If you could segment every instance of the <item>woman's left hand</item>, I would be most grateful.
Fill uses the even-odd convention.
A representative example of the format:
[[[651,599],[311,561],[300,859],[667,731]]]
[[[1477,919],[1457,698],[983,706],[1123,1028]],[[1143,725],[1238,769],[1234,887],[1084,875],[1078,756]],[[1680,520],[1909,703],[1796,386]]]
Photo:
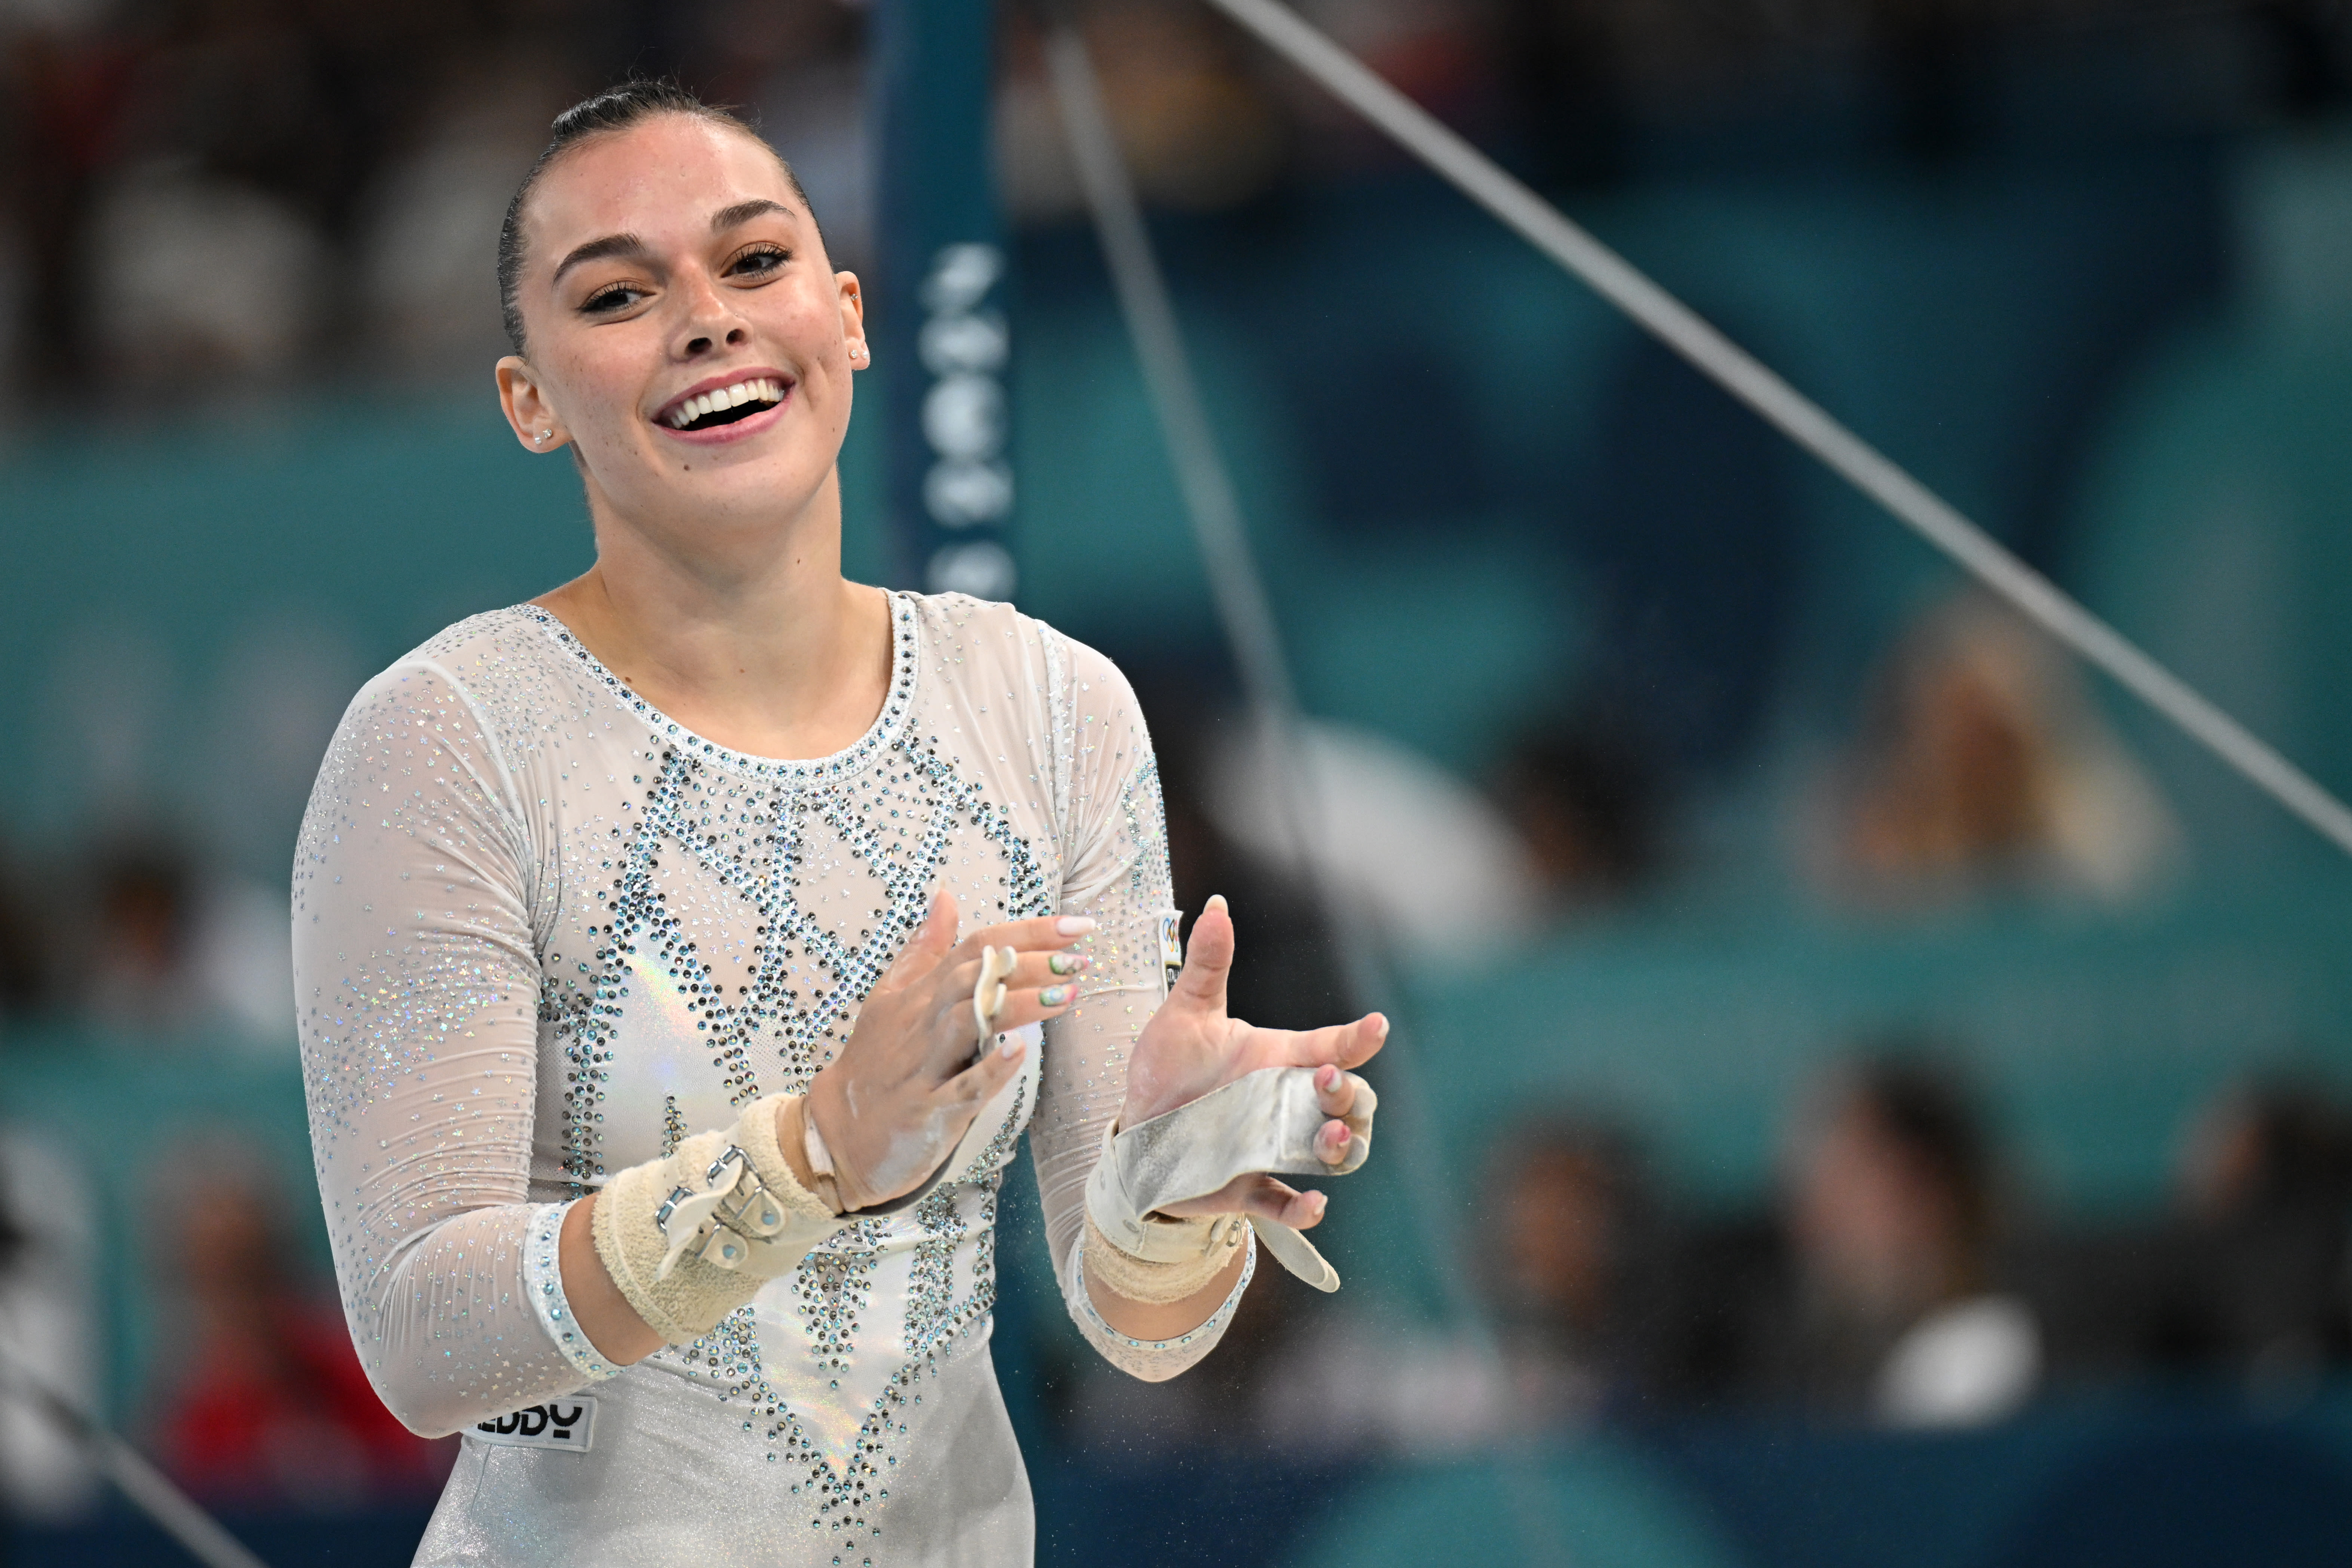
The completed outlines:
[[[1319,1109],[1328,1119],[1315,1139],[1318,1155],[1335,1166],[1346,1158],[1357,1088],[1349,1072],[1375,1055],[1385,1042],[1389,1023],[1377,1012],[1349,1024],[1301,1032],[1257,1027],[1226,1015],[1227,983],[1235,950],[1234,928],[1223,898],[1212,899],[1194,927],[1185,964],[1169,996],[1139,1033],[1129,1058],[1127,1093],[1118,1125],[1124,1130],[1166,1113],[1249,1073],[1269,1067],[1315,1068]],[[1218,1192],[1158,1211],[1176,1218],[1241,1212],[1303,1230],[1319,1223],[1328,1203],[1321,1192],[1299,1192],[1270,1175],[1255,1173],[1238,1177]]]

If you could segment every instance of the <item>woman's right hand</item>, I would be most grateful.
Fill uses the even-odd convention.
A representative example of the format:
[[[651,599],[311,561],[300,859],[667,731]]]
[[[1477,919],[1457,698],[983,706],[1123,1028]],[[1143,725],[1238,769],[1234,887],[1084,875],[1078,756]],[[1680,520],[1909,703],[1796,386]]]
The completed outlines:
[[[1003,1032],[1060,1015],[1074,1002],[1087,959],[1066,949],[1095,924],[1086,917],[1046,917],[982,928],[956,943],[957,905],[942,889],[924,921],[866,997],[852,1034],[834,1059],[814,1076],[804,1103],[829,1153],[845,1210],[854,1211],[898,1197],[919,1186],[950,1153],[978,1113],[1021,1069],[1025,1046],[1016,1037],[974,1059],[980,1031],[971,1005],[984,948],[1012,948],[1017,955],[992,1031]]]

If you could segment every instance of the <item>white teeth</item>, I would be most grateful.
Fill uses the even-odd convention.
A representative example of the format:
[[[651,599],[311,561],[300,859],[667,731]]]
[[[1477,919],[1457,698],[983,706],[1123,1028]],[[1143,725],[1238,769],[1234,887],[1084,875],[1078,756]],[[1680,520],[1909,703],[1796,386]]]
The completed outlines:
[[[762,378],[738,384],[688,398],[667,416],[667,421],[673,428],[682,429],[711,412],[729,409],[754,402],[772,404],[781,402],[784,395],[784,387],[778,380]]]

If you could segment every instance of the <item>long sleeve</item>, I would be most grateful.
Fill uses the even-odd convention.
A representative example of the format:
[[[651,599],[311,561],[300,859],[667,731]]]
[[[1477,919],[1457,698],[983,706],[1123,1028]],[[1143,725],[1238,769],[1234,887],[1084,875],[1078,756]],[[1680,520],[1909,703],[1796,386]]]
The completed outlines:
[[[1171,1378],[1201,1360],[1221,1338],[1231,1314],[1223,1311],[1181,1344],[1147,1349],[1106,1329],[1085,1297],[1079,1269],[1086,1184],[1126,1092],[1128,1055],[1135,1038],[1164,997],[1168,983],[1161,947],[1162,918],[1174,910],[1160,786],[1145,722],[1129,682],[1102,655],[1048,632],[1046,641],[1055,802],[1065,868],[1059,913],[1092,916],[1098,925],[1080,945],[1091,961],[1074,1008],[1045,1026],[1044,1076],[1030,1136],[1049,1247],[1068,1312],[1090,1344],[1115,1365],[1147,1382]]]
[[[561,1206],[527,1203],[534,1107],[540,963],[530,915],[534,866],[523,794],[479,710],[446,670],[412,661],[381,675],[354,700],[330,748],[305,818],[294,875],[294,961],[300,1041],[316,1166],[345,1310],[364,1366],[388,1408],[414,1431],[435,1436],[583,1386],[596,1363],[582,1335],[565,1347],[553,1247]]]

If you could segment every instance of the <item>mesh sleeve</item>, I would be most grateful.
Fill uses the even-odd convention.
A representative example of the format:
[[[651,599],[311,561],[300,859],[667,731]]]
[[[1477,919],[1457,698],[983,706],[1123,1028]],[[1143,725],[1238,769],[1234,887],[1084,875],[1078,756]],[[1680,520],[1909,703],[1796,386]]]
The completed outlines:
[[[434,1436],[581,1386],[591,1380],[532,1310],[527,1254],[536,1215],[527,1201],[534,1100],[540,968],[530,914],[534,868],[521,793],[486,723],[454,679],[434,666],[407,664],[377,678],[354,700],[330,748],[305,817],[293,879],[294,959],[299,1036],[316,1170],[348,1322],[369,1377],[391,1411],[412,1430]]]
[[[1093,963],[1079,979],[1079,1000],[1066,1014],[1046,1024],[1042,1088],[1030,1135],[1048,1244],[1067,1310],[1086,1339],[1113,1365],[1148,1382],[1171,1378],[1199,1361],[1220,1339],[1232,1313],[1222,1308],[1197,1331],[1165,1344],[1147,1345],[1109,1331],[1084,1298],[1080,1258],[1085,1189],[1106,1130],[1123,1103],[1131,1044],[1165,995],[1166,979],[1160,942],[1161,916],[1174,908],[1160,782],[1144,719],[1126,679],[1101,654],[1047,634],[1057,796],[1062,796],[1063,892],[1059,913],[1092,916],[1098,925],[1079,945]]]

